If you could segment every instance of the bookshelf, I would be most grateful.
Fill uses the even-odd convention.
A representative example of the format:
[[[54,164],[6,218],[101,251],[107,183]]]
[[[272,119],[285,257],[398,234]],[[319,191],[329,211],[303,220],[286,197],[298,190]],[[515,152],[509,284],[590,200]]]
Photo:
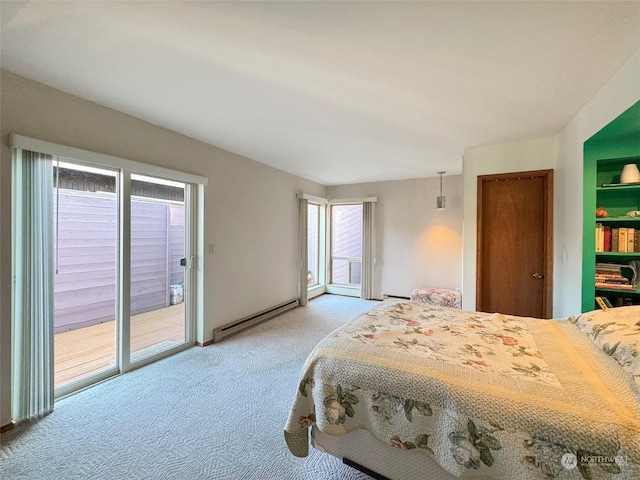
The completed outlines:
[[[606,229],[611,240],[613,233],[622,229],[640,232],[640,218],[626,216],[629,211],[640,211],[640,184],[620,184],[620,174],[625,164],[634,163],[640,166],[640,102],[639,101],[584,143],[583,196],[584,200],[583,223],[583,242],[582,311],[588,311],[599,307],[595,297],[606,299],[614,306],[640,304],[640,251],[614,251],[621,248],[612,248],[611,242],[603,248],[602,240],[595,234],[597,225],[601,225],[602,230]],[[609,275],[608,269],[617,270],[617,266],[623,266],[623,276],[629,280],[628,284],[622,288],[616,288],[619,277],[603,285],[602,279]],[[604,207],[607,212],[607,217],[596,218],[597,207]],[[596,285],[596,274],[600,282]],[[620,273],[612,273],[615,278]],[[634,245],[632,250],[638,249]]]
[[[640,304],[640,282],[638,275],[640,268],[640,218],[627,216],[627,212],[640,210],[640,185],[623,185],[610,184],[596,187],[596,203],[598,207],[605,207],[608,217],[596,218],[595,279],[595,297],[603,297],[608,304],[615,306],[634,304]],[[619,181],[619,173],[626,163],[640,163],[640,156],[610,159],[599,159],[596,164],[596,180],[600,185],[609,181]],[[623,237],[618,235],[621,229],[625,231]],[[619,242],[625,242],[624,247],[620,247]]]

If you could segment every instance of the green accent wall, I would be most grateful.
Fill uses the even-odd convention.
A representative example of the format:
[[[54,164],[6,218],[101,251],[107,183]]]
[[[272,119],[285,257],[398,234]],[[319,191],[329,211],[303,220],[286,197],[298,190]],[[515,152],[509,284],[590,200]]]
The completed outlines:
[[[582,286],[582,312],[594,310],[595,289],[594,285],[595,271],[595,230],[596,222],[595,211],[597,206],[596,187],[605,183],[618,183],[620,172],[624,164],[633,162],[640,164],[640,100],[603,128],[584,143],[583,196],[583,251]],[[615,200],[611,200],[609,205],[605,205],[609,213],[615,215],[623,215],[630,209],[625,205],[617,205]]]

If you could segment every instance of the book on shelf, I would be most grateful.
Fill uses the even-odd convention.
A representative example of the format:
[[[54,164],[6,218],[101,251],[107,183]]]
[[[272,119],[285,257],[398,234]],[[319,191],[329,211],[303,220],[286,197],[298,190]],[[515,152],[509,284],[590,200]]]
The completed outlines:
[[[595,298],[597,305],[598,303],[599,308],[603,310],[607,310],[608,308],[608,307],[604,301],[603,297],[597,296]]]
[[[634,260],[627,264],[600,262],[596,263],[595,274],[595,287],[599,289],[605,289],[628,290],[633,291],[640,287],[640,278],[638,274],[640,270],[640,261]]]
[[[595,283],[599,288],[603,288],[607,287],[612,288],[626,288],[629,286],[633,290],[633,285],[628,278],[621,277],[604,277],[597,274],[595,278]]]
[[[608,308],[613,308],[613,306],[608,297],[601,297],[605,304],[606,304]]]
[[[624,263],[599,262],[596,262],[596,270],[600,272],[620,273],[622,267],[627,267],[628,265]]]
[[[623,290],[627,290],[632,291],[634,290],[633,285],[629,284],[620,284],[602,283],[596,282],[595,285],[596,288],[601,289]]]
[[[597,222],[595,230],[595,249],[596,253],[612,252],[625,253],[640,253],[640,228],[628,227],[613,227]]]
[[[612,250],[612,229],[610,226],[606,225],[604,227],[604,232],[603,251],[606,252],[611,252]]]
[[[604,252],[604,233],[603,226],[600,222],[596,224],[595,237],[595,251],[598,252]]]
[[[625,227],[620,227],[619,229],[618,244],[618,252],[626,253],[627,251],[628,242],[627,235],[627,228]]]

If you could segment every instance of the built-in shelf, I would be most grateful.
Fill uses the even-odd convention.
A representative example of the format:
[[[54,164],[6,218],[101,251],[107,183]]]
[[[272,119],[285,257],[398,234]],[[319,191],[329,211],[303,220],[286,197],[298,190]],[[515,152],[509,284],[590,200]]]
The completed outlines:
[[[617,289],[609,288],[602,288],[596,287],[594,291],[602,293],[606,292],[612,294],[612,293],[624,295],[640,295],[640,290]]]
[[[583,188],[583,223],[584,229],[582,255],[582,311],[589,311],[600,307],[595,297],[606,297],[616,306],[632,304],[640,305],[640,285],[634,284],[635,290],[595,287],[596,265],[600,263],[623,264],[631,264],[637,271],[640,264],[640,252],[595,251],[596,248],[604,250],[600,242],[603,233],[606,240],[608,233],[597,231],[597,224],[604,225],[605,231],[626,228],[640,233],[640,218],[627,216],[629,212],[640,211],[640,183],[621,184],[621,175],[625,165],[633,163],[640,166],[640,125],[637,120],[640,113],[640,100],[595,134],[584,143]],[[609,216],[602,218],[596,216],[603,208]],[[612,235],[610,248],[607,240],[608,249],[612,249],[614,244]],[[633,283],[638,279],[627,278]],[[600,272],[607,269],[600,267]],[[626,278],[629,272],[624,272]]]
[[[604,217],[596,218],[596,223],[614,223],[619,222],[632,223],[636,223],[640,224],[640,217],[633,217],[623,216],[621,217]]]
[[[613,184],[609,185],[596,187],[596,191],[600,192],[607,191],[611,191],[640,190],[640,184]]]

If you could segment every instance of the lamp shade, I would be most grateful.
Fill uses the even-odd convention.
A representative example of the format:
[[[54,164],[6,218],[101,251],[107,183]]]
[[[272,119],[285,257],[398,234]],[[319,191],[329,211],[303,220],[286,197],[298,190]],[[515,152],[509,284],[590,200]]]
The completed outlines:
[[[443,171],[438,171],[440,172],[437,172],[440,177],[440,187],[439,196],[437,196],[437,202],[436,206],[437,210],[444,210],[445,208],[445,196],[443,195],[442,188],[442,175],[447,172]]]
[[[635,163],[631,163],[625,165],[622,170],[620,178],[620,182],[624,184],[633,183],[640,183],[640,172],[637,165]]]

